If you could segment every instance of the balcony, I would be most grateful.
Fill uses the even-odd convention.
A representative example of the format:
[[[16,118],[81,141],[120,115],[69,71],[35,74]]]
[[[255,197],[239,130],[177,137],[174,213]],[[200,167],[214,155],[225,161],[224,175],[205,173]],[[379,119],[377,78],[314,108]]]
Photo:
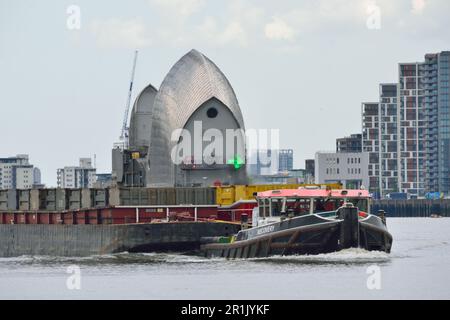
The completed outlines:
[[[437,78],[434,77],[430,78],[425,77],[425,79],[424,77],[421,81],[421,83],[426,84],[432,84],[437,83]]]

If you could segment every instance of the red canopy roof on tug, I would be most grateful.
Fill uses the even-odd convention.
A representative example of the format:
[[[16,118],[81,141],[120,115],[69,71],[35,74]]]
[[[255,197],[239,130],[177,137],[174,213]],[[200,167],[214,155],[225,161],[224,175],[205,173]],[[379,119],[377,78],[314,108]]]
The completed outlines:
[[[368,190],[358,190],[350,189],[352,190],[342,189],[335,189],[331,190],[321,189],[309,189],[302,188],[298,189],[287,189],[273,190],[261,192],[257,192],[257,197],[261,198],[282,197],[294,197],[315,198],[319,198],[321,197],[326,198],[330,197],[335,198],[369,198],[370,196]]]

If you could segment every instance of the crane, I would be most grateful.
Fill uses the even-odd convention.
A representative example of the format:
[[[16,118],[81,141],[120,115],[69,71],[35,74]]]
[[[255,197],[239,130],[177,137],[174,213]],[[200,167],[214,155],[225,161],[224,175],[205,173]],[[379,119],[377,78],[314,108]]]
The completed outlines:
[[[138,54],[138,50],[135,50],[134,58],[133,63],[131,74],[131,78],[130,83],[125,111],[122,126],[120,138],[119,138],[121,143],[123,144],[124,148],[128,148],[128,131],[129,129],[128,124],[128,120],[130,108],[132,94],[134,77],[135,73],[136,66]]]

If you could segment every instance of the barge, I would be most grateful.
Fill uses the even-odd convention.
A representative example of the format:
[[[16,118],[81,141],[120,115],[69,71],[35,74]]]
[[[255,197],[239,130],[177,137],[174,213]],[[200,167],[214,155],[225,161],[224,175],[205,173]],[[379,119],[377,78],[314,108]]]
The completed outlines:
[[[89,225],[66,225],[60,224],[54,225],[42,224],[38,225],[22,224],[0,225],[0,257],[12,257],[26,255],[64,256],[75,257],[120,253],[125,252],[186,252],[197,250],[200,246],[200,239],[205,236],[225,236],[236,232],[241,228],[239,224],[215,221],[207,222],[187,222],[180,222],[142,223],[125,224]]]
[[[295,255],[328,253],[354,247],[358,247],[371,251],[382,251],[390,253],[392,242],[392,235],[388,232],[384,212],[380,212],[379,216],[372,214],[370,208],[370,197],[367,190],[330,190],[301,188],[297,189],[275,190],[258,193],[256,197],[258,206],[253,209],[252,227],[239,231],[235,236],[227,237],[206,237],[202,239],[201,252],[207,257],[244,258],[258,258],[279,255]]]
[[[213,205],[137,205],[53,211],[31,210],[0,211],[0,257],[11,257],[25,255],[71,256],[71,257],[110,254],[124,252],[187,252],[199,250],[202,237],[229,236],[239,231],[241,227],[240,223],[229,221],[223,221],[218,218],[217,206]]]

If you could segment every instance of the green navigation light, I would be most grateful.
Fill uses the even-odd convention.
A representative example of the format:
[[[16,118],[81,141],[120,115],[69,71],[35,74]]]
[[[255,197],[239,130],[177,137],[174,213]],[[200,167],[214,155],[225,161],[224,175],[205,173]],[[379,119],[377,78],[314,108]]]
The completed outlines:
[[[244,162],[240,156],[238,154],[231,159],[228,160],[227,163],[233,165],[236,170],[240,169],[244,163]]]

